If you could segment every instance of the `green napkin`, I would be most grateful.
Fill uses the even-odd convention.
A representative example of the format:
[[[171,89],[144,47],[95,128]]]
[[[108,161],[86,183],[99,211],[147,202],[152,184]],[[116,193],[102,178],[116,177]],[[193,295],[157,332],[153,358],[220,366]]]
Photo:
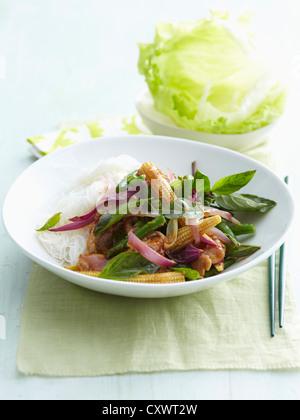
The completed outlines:
[[[25,374],[48,376],[93,376],[140,372],[237,369],[262,370],[300,368],[300,321],[294,296],[292,279],[288,275],[286,295],[285,325],[283,329],[277,328],[275,338],[270,337],[268,275],[268,264],[264,263],[230,281],[205,291],[186,296],[163,299],[135,299],[108,295],[91,291],[72,284],[50,273],[38,265],[34,265],[29,282],[21,324],[17,361],[18,369]],[[270,149],[267,141],[254,151],[248,152],[251,156],[270,165]],[[132,134],[137,134],[136,117],[127,118]],[[119,131],[121,121],[118,117],[116,126]]]
[[[203,292],[181,297],[154,300],[127,298],[107,295],[87,290],[67,282],[37,266],[33,270],[29,283],[22,320],[17,361],[19,370],[26,374],[50,376],[93,376],[140,372],[229,369],[244,369],[261,370],[295,368],[300,367],[300,324],[296,309],[290,277],[288,279],[284,330],[276,331],[275,339],[270,337],[268,301],[268,275],[267,264],[265,263],[229,282]]]

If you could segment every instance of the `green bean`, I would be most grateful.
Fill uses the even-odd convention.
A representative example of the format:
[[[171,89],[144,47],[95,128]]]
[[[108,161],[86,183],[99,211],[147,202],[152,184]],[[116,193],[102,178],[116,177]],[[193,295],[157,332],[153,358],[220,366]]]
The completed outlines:
[[[240,244],[236,236],[232,230],[225,222],[222,222],[216,227],[220,230],[231,240],[235,248],[239,246]]]
[[[256,229],[254,224],[244,224],[242,225],[236,225],[231,227],[232,232],[237,236],[242,235],[248,234],[252,234],[256,232]]]
[[[261,249],[261,248],[257,246],[245,245],[241,244],[238,248],[234,248],[231,246],[226,244],[226,248],[227,248],[226,252],[226,256],[228,256],[232,258],[238,258],[250,256],[256,252]]]
[[[140,228],[136,231],[133,233],[140,239],[142,239],[151,233],[155,231],[166,223],[166,220],[164,216],[160,216],[152,220]],[[109,259],[113,257],[126,249],[128,242],[128,237],[126,238],[120,242],[109,251],[107,258]]]

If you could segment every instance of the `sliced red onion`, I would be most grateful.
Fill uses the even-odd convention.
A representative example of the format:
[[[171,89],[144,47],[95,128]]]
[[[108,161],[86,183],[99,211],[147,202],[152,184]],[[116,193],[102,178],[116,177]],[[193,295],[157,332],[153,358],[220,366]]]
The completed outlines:
[[[223,242],[227,243],[231,245],[234,245],[232,241],[220,230],[217,228],[215,227],[210,230],[210,233],[216,236]]]
[[[134,186],[134,189],[130,188],[128,191],[124,191],[119,193],[110,194],[105,196],[98,202],[96,206],[96,210],[101,214],[110,210],[110,208],[109,204],[111,203],[113,207],[112,208],[119,205],[127,202],[143,188],[148,187],[148,181],[143,181],[138,185]]]
[[[96,211],[97,211],[95,207],[92,211],[82,216],[79,216],[69,219],[71,222],[76,222],[83,221],[89,219],[94,215],[95,215]]]
[[[201,241],[201,237],[199,231],[199,227],[198,223],[196,224],[190,224],[190,226],[192,233],[194,237],[195,243],[197,246]]]
[[[73,218],[69,219],[71,220],[69,221],[76,222],[89,219],[89,218],[97,212],[101,214],[105,213],[111,210],[111,209],[108,204],[112,202],[114,206],[116,206],[125,202],[129,200],[134,193],[125,192],[125,193],[106,196],[105,197],[101,199],[101,201],[97,203],[96,207],[90,212],[82,216],[77,216]]]
[[[128,244],[130,245],[145,258],[151,262],[159,266],[166,267],[174,267],[178,264],[176,262],[168,259],[162,256],[152,249],[144,242],[137,237],[131,230],[128,235]]]
[[[188,264],[193,262],[198,259],[202,250],[192,246],[193,245],[188,245],[185,251],[185,263]]]
[[[218,245],[206,234],[201,236],[201,242],[212,247],[217,247]]]
[[[179,264],[189,264],[197,260],[199,257],[202,250],[189,245],[185,250],[175,254],[173,254],[169,251],[167,251],[167,255]]]
[[[74,221],[69,224],[56,228],[49,229],[49,231],[54,232],[61,232],[77,230],[87,226],[91,224],[95,221],[95,218],[94,213],[89,219],[81,220],[74,222]]]
[[[77,222],[89,219],[98,211],[98,213],[102,206],[106,207],[103,209],[105,212],[109,211],[108,204],[112,201],[113,203],[118,205],[128,201],[133,196],[138,192],[138,188],[142,187],[141,186],[137,186],[136,190],[131,190],[111,195],[107,195],[107,193],[104,195],[93,210],[86,214],[82,216],[77,216],[73,218],[70,219],[71,222]],[[148,181],[144,181],[141,185],[148,186]],[[104,212],[99,212],[102,213]]]
[[[190,224],[189,224],[193,234],[196,246],[197,244],[198,246],[201,242],[211,246],[216,247],[217,245],[209,236],[205,234],[201,236],[199,232],[199,229],[198,220],[196,225],[193,219]]]
[[[97,212],[101,214],[102,214],[109,211],[113,208],[119,205],[127,202],[136,192],[131,191],[131,192],[127,191],[125,192],[119,193],[107,196],[97,203],[96,208]]]
[[[204,207],[204,212],[213,215],[218,215],[227,220],[235,224],[240,225],[241,223],[241,222],[234,218],[232,214],[228,212],[218,209],[210,207]]]
[[[194,203],[198,202],[197,201],[197,190],[195,189],[193,189],[191,201]]]

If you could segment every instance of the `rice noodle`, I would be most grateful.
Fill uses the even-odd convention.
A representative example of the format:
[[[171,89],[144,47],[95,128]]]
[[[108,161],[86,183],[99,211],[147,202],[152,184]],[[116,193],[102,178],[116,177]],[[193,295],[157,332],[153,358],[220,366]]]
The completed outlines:
[[[107,191],[109,180],[116,185],[129,173],[139,168],[140,164],[133,158],[127,155],[120,155],[122,156],[101,161],[97,167],[91,170],[87,170],[71,185],[69,190],[61,197],[58,197],[57,207],[53,210],[52,214],[44,216],[41,225],[53,215],[58,212],[62,212],[60,223],[56,226],[61,226],[67,224],[71,218],[85,214],[93,209],[103,194]],[[79,255],[85,251],[90,230],[90,226],[75,231],[61,232],[52,232],[46,231],[37,233],[37,237],[44,249],[61,265],[76,265]]]

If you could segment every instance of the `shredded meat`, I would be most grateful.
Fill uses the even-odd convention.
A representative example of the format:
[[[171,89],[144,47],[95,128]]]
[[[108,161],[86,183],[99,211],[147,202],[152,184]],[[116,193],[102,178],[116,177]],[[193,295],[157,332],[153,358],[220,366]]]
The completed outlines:
[[[95,254],[97,253],[97,249],[95,239],[94,232],[96,227],[98,223],[98,220],[94,222],[91,228],[89,236],[87,241],[86,254]]]
[[[124,225],[124,230],[127,234],[134,228],[135,224],[139,221],[139,217],[131,215],[127,215],[129,216],[125,216],[124,221],[123,219]]]
[[[125,231],[128,234],[133,228],[139,219],[137,216],[129,215],[124,217],[124,219],[117,223],[112,226],[105,231],[95,236],[94,232],[99,222],[100,216],[95,221],[92,226],[90,232],[87,242],[87,246],[86,248],[85,255],[98,254],[102,254],[107,255],[109,251],[113,246],[113,240],[115,232],[119,230]]]
[[[209,271],[213,264],[217,269],[221,271],[224,266],[224,259],[226,251],[226,246],[216,237],[212,238],[217,245],[217,247],[213,247],[208,245],[204,247],[199,257],[196,261],[192,263],[192,268],[197,271],[198,271],[200,276],[204,276],[206,271]]]
[[[144,242],[152,249],[158,253],[162,255],[164,255],[164,240],[162,236],[155,232],[154,232],[143,239]]]
[[[201,277],[204,276],[205,272],[210,270],[212,265],[212,262],[209,256],[204,254],[205,253],[201,253],[197,260],[191,264],[191,267],[198,272]]]
[[[103,254],[107,255],[108,251],[113,247],[113,241],[114,233],[118,230],[123,228],[123,223],[119,222],[109,228],[101,234],[95,236],[94,232],[96,227],[98,223],[97,219],[92,226],[87,242],[87,246],[85,254],[87,255],[94,254]]]
[[[212,238],[217,245],[217,247],[214,247],[208,246],[205,248],[204,249],[204,254],[208,256],[209,256],[210,260],[211,258],[212,264],[217,264],[224,260],[225,255],[226,251],[226,247],[225,246],[217,237],[214,237]]]
[[[99,254],[93,254],[91,255],[80,255],[77,265],[81,271],[102,271],[106,263],[106,259],[105,255]]]

